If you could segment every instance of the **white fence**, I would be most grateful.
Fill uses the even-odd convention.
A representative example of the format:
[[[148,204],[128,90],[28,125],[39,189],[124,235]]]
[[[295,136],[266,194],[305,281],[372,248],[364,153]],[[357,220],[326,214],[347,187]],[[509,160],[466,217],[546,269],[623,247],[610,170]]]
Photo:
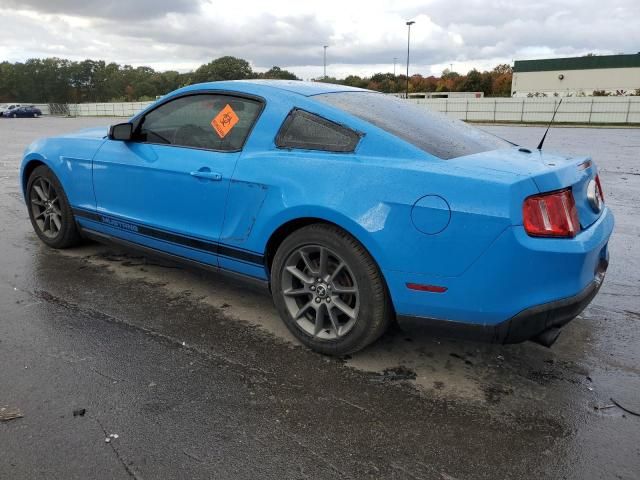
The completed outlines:
[[[72,104],[34,104],[27,102],[15,102],[16,104],[25,105],[32,105],[40,109],[44,115],[69,116],[100,116],[123,117],[131,117],[153,102],[133,102],[111,103],[94,103]]]
[[[554,97],[547,98],[492,98],[470,99],[417,99],[409,101],[433,110],[445,113],[452,117],[468,121],[493,122],[549,122],[560,100]],[[561,123],[628,124],[640,124],[640,97],[634,96],[626,97],[564,97],[555,118],[555,122]]]
[[[467,121],[490,122],[516,122],[520,123],[537,122],[549,122],[560,99],[553,97],[547,98],[461,98],[439,99],[409,99],[408,101],[432,110],[442,112],[452,117]],[[640,124],[640,97],[630,96],[626,97],[567,97],[563,99],[555,119],[557,123],[612,124]],[[125,102],[119,103],[51,104],[51,113],[75,116],[97,116],[130,117],[149,105],[152,102]],[[45,114],[49,114],[49,105],[38,105]]]
[[[69,115],[74,116],[101,116],[124,117],[129,117],[134,115],[152,103],[153,102],[124,102],[120,103],[96,103],[74,104],[68,104]]]

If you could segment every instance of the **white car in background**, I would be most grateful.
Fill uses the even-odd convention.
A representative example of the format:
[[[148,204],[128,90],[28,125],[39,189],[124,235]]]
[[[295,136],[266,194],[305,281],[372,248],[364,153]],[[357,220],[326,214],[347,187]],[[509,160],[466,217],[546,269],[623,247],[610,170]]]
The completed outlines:
[[[18,104],[7,104],[5,105],[1,105],[0,108],[0,115],[1,117],[4,113],[20,107],[22,105]]]

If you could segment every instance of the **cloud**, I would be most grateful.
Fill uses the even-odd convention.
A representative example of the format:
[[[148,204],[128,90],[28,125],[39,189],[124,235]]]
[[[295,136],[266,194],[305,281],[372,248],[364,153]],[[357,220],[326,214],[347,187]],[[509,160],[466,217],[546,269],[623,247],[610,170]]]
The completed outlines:
[[[124,1],[94,0],[1,0],[0,6],[8,9],[33,11],[48,14],[70,15],[81,17],[119,19],[119,21],[155,17],[160,17],[172,12],[181,13],[197,12],[199,8],[199,2],[190,0],[134,0]]]
[[[222,55],[233,55],[251,59],[256,66],[267,67],[275,65],[314,62],[319,47],[318,40],[328,38],[332,33],[330,26],[321,23],[312,15],[307,14],[277,17],[269,13],[260,13],[252,16],[231,18],[214,22],[208,17],[193,15],[170,15],[162,20],[154,19],[135,24],[125,23],[108,26],[111,33],[131,40],[134,45],[143,45],[148,42],[163,45],[170,45],[174,49],[206,61]]]
[[[247,58],[257,70],[275,65],[291,68],[306,78],[322,74],[322,45],[328,45],[328,74],[341,75],[345,73],[367,74],[392,69],[394,56],[400,65],[406,61],[407,19],[415,20],[411,33],[412,72],[439,73],[450,64],[463,73],[471,67],[486,68],[516,59],[579,55],[587,53],[634,53],[640,43],[640,29],[636,28],[632,19],[640,17],[640,3],[636,0],[612,0],[605,6],[594,0],[541,0],[537,2],[461,0],[453,4],[447,0],[388,0],[366,1],[323,0],[322,4],[273,0],[269,2],[239,1],[225,5],[207,0],[146,0],[114,2],[86,0],[0,0],[0,21],[3,25],[3,35],[0,39],[0,57],[14,61],[36,56],[60,56],[73,59],[96,58],[163,69],[188,70],[219,56],[232,55]]]

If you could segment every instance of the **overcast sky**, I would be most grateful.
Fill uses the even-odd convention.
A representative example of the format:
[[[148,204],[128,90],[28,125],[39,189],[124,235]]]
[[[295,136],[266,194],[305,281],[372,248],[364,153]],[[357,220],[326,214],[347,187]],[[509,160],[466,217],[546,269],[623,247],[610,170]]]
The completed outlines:
[[[452,63],[454,70],[465,73],[471,68],[486,69],[511,60],[581,55],[591,52],[599,54],[640,52],[640,0],[538,0],[534,2],[513,0],[370,0],[270,1],[157,0],[0,0],[0,60],[21,61],[35,57],[57,56],[77,60],[88,58],[150,66],[157,69],[186,71],[220,56],[231,55],[248,59],[255,70],[266,70],[274,64],[289,69],[305,79],[322,75],[322,45],[327,45],[328,75],[342,77],[351,74],[368,75],[380,71],[393,71],[394,56],[398,58],[398,72],[403,71],[406,60],[406,20],[415,20],[411,33],[411,73],[439,74]]]

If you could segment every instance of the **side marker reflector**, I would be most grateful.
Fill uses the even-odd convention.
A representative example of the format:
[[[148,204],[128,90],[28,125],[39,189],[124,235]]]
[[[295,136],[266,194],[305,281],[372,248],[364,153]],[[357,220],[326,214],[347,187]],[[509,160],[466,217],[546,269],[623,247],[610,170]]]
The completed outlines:
[[[447,287],[434,285],[428,285],[412,283],[406,283],[407,288],[412,290],[428,292],[439,293],[445,293],[448,289]]]

